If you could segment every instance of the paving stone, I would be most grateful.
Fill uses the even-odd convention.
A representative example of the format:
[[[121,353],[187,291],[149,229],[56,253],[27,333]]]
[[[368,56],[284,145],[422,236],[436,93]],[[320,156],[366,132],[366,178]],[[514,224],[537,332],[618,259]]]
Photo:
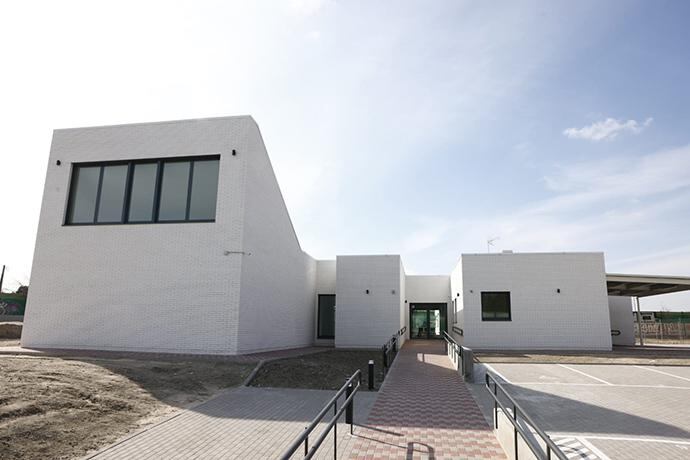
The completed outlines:
[[[279,457],[333,396],[333,391],[265,388],[241,387],[216,397],[192,409],[187,410],[134,436],[118,442],[90,457],[100,460],[133,459],[271,459]],[[338,427],[338,458],[349,458],[355,439],[349,433],[349,428],[342,417]],[[359,392],[355,400],[355,423],[361,423],[365,420],[375,398],[375,393]],[[316,458],[333,458],[333,433],[326,438]],[[312,444],[324,427],[326,423],[322,423],[310,438]],[[329,415],[324,420],[331,420]]]
[[[358,439],[353,448],[351,458],[356,459],[506,459],[505,455],[486,420],[458,373],[453,369],[444,349],[443,341],[407,341],[400,351],[392,366],[364,427],[358,427],[355,433]]]

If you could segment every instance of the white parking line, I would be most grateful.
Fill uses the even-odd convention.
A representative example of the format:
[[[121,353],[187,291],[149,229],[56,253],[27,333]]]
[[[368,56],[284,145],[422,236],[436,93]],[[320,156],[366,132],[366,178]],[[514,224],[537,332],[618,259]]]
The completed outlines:
[[[568,366],[561,364],[557,364],[560,366],[583,375],[594,380],[601,382],[607,385],[613,385],[611,383],[599,378],[590,375],[586,373]]]
[[[582,437],[578,437],[577,439],[586,447],[597,456],[598,456],[600,460],[612,460],[600,450],[590,443],[586,438]]]
[[[634,366],[634,367],[661,374],[690,382],[690,378],[687,378],[679,376],[666,372],[646,367],[638,366]]]
[[[579,434],[570,434],[570,436],[580,438],[578,439],[599,440],[624,441],[637,442],[662,443],[669,444],[686,445],[690,445],[690,441],[680,441],[665,439],[642,438],[634,437],[605,436],[589,435],[583,436]],[[563,434],[559,433],[558,436],[565,436],[568,434]]]
[[[510,384],[515,386],[542,385],[546,386],[550,385],[573,386],[582,386],[603,387],[608,386],[615,387],[634,388],[657,389],[690,390],[690,387],[686,387],[662,385],[624,384],[613,384],[609,383],[605,384],[595,383],[575,383],[553,382],[510,382]]]

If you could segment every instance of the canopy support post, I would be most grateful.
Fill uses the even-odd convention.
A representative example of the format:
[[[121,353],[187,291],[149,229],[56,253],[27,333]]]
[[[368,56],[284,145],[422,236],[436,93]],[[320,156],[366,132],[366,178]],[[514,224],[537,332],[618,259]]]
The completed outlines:
[[[644,346],[644,333],[642,327],[642,319],[640,309],[639,297],[635,296],[634,299],[636,308],[638,327],[639,336],[640,340],[640,346]]]

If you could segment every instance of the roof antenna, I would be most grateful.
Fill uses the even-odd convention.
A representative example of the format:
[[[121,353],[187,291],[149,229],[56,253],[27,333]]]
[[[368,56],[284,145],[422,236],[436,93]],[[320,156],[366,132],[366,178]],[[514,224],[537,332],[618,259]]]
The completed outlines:
[[[500,239],[499,235],[494,237],[491,237],[487,238],[487,253],[490,253],[491,251],[491,247],[493,247],[496,240]]]

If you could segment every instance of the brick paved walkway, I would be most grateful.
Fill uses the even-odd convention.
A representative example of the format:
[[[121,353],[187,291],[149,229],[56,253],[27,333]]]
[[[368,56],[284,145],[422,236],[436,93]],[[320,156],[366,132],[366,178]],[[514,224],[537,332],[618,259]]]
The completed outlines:
[[[181,459],[272,459],[279,457],[333,396],[335,391],[241,387],[225,393],[133,436],[120,441],[90,457],[98,460]],[[362,423],[366,418],[376,396],[373,392],[358,392],[355,401],[355,423]],[[355,439],[349,433],[349,425],[338,423],[338,458],[349,458]],[[332,431],[320,447],[316,459],[333,459],[333,436]],[[321,432],[322,424],[310,438],[311,445]]]
[[[408,341],[397,356],[367,420],[366,427],[357,427],[355,431],[358,439],[353,448],[351,458],[373,460],[402,459],[506,459],[505,455],[494,434],[458,373],[451,367],[451,363],[444,351],[443,341]]]

